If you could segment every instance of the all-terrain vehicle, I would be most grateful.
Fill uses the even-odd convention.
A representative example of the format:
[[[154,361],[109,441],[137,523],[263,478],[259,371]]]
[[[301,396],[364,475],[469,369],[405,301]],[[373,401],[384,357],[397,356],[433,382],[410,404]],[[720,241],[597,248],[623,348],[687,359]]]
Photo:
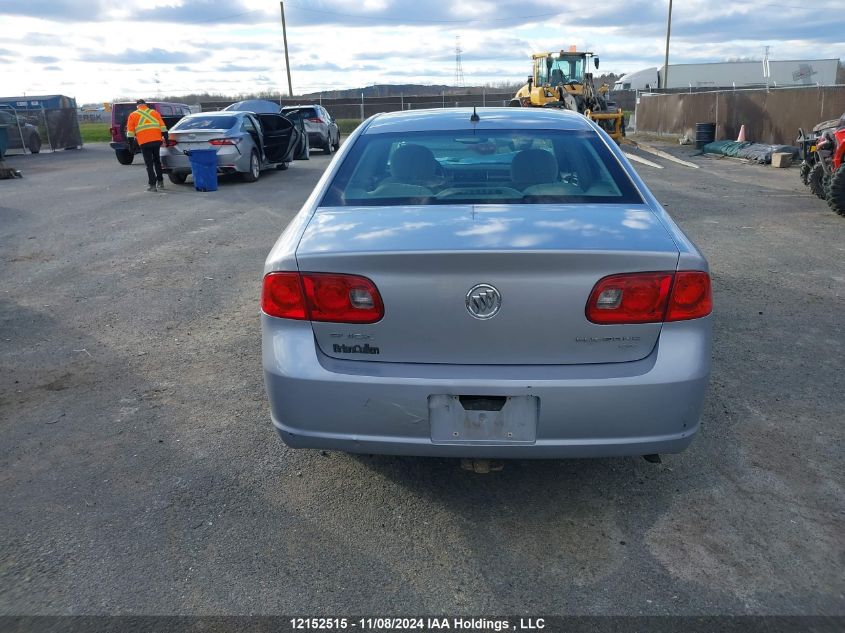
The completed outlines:
[[[808,135],[800,128],[797,141],[802,155],[800,174],[803,183],[809,187],[814,194],[826,201],[832,210],[845,217],[845,113],[837,120],[825,121],[815,126]]]

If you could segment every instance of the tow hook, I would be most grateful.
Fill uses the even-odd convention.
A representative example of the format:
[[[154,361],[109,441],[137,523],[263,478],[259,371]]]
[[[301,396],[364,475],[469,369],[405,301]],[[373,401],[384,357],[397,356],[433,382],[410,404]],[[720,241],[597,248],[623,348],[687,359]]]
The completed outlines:
[[[504,462],[497,460],[466,458],[461,458],[461,469],[479,474],[488,474],[491,472],[498,472],[504,469]]]

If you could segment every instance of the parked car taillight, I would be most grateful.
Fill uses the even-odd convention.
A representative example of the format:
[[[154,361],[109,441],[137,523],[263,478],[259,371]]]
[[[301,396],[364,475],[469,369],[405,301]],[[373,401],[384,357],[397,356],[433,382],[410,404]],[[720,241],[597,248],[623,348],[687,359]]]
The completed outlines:
[[[665,321],[678,321],[699,318],[709,315],[712,311],[712,294],[710,277],[708,273],[697,271],[678,271],[675,277]]]
[[[110,130],[110,135],[113,137],[115,137],[118,133],[119,132],[119,128],[115,126],[111,126],[109,130]]]
[[[698,271],[682,271],[677,273],[667,272],[631,273],[608,276],[600,280],[592,290],[585,311],[589,321],[599,324],[629,324],[687,320],[707,316],[712,310],[712,299],[709,273]]]
[[[317,117],[312,117],[307,119],[309,122],[318,123],[323,123],[323,121],[321,118]]]
[[[218,146],[227,145],[237,145],[240,139],[219,138],[221,139],[214,139],[207,141],[212,145]]]
[[[177,145],[179,141],[170,138],[166,141],[165,146],[168,147],[173,147]]]
[[[272,272],[264,277],[261,300],[262,310],[268,315],[280,318],[345,323],[373,323],[380,320],[384,314],[383,302],[374,283],[365,277],[343,274],[321,273]]]

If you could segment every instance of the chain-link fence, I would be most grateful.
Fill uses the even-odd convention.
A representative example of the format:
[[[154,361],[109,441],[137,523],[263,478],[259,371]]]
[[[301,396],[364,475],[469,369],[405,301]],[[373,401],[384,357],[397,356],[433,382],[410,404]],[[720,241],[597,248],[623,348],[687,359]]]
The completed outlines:
[[[8,127],[10,150],[31,153],[37,153],[48,146],[51,150],[77,148],[83,145],[77,117],[76,101],[62,95],[49,95],[45,96],[0,98],[0,112]]]
[[[33,111],[19,110],[7,105],[0,105],[0,125],[6,128],[8,142],[7,153],[39,153],[49,133],[49,126],[44,112],[40,110]]]

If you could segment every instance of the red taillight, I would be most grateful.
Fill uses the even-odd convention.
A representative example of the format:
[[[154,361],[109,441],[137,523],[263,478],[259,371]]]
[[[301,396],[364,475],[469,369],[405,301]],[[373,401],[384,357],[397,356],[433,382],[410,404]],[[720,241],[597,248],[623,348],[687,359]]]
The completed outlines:
[[[261,299],[262,311],[271,316],[282,318],[303,320],[307,318],[304,296],[299,274],[294,272],[275,272],[267,274],[264,278]]]
[[[117,136],[119,129],[118,127],[113,126],[111,127],[110,128],[110,135],[113,137]]]
[[[221,138],[219,139],[214,139],[207,141],[212,145],[216,146],[229,145],[236,145],[238,141],[234,139]]]
[[[166,147],[172,147],[177,145],[178,143],[178,141],[172,139],[168,139],[165,144]]]
[[[606,277],[598,282],[591,293],[586,310],[587,318],[594,323],[605,324],[637,323],[658,322],[663,320],[672,280],[672,273],[647,273],[623,274]]]
[[[323,121],[321,118],[317,117],[312,117],[307,119],[309,122],[318,123],[323,123]]]
[[[352,275],[325,273],[308,273],[276,272],[265,275],[262,296],[262,310],[270,316],[294,319],[309,319],[313,321],[348,323],[374,323],[384,316],[383,302],[375,285],[368,278]]]
[[[591,293],[586,309],[586,316],[591,322],[599,324],[629,324],[684,320],[698,318],[708,315],[713,310],[709,274],[698,271],[683,271],[677,273],[665,272],[620,274],[606,277],[598,282]]]
[[[709,315],[712,310],[712,300],[711,281],[708,273],[697,271],[681,271],[676,273],[666,318],[665,321],[678,321],[699,318]]]

